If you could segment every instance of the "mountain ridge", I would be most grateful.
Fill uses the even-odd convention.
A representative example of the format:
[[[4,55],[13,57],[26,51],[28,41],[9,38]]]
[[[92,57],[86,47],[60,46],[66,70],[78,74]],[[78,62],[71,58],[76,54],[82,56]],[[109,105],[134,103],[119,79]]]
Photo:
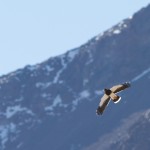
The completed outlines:
[[[51,149],[56,150],[62,149],[63,150],[78,150],[89,147],[98,141],[99,139],[112,132],[118,125],[121,126],[122,119],[127,118],[133,114],[142,111],[148,110],[149,106],[147,90],[142,89],[149,89],[150,65],[150,41],[149,43],[150,35],[150,18],[149,20],[150,4],[149,6],[136,13],[132,18],[126,19],[105,32],[101,35],[96,36],[80,47],[74,49],[65,53],[65,54],[53,57],[41,63],[31,66],[30,65],[9,74],[0,77],[0,148],[3,150],[34,150],[32,149],[40,150],[42,149],[47,150]],[[98,105],[101,94],[104,87],[111,87],[112,85],[125,82],[126,81],[131,81],[132,87],[128,90],[121,94],[122,98],[119,104],[115,105],[110,103],[103,116],[99,117],[96,116],[95,111]]]

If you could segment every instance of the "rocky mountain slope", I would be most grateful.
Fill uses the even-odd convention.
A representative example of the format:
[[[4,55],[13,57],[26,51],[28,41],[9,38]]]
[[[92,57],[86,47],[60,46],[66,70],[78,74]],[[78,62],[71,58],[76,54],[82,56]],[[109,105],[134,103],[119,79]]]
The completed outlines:
[[[148,140],[143,140],[150,136],[149,132],[145,132],[145,126],[148,131],[149,118],[148,118],[150,103],[149,99],[150,79],[150,5],[135,14],[130,18],[124,20],[103,33],[96,36],[83,45],[68,52],[62,55],[55,57],[33,66],[26,66],[25,68],[19,69],[9,74],[0,77],[0,150],[46,150],[81,150],[85,149],[92,150],[93,146],[100,150],[115,149],[132,149],[138,147]],[[104,87],[110,87],[115,84],[121,83],[129,80],[133,87],[121,93],[122,99],[120,103],[116,104],[110,103],[103,115],[99,117],[95,115],[95,111],[98,105]],[[142,139],[137,142],[138,135],[142,135]],[[117,135],[121,134],[120,137],[114,135],[117,130]],[[104,139],[109,135],[110,140]],[[143,149],[147,150],[148,144]],[[129,134],[131,138],[126,138]],[[140,133],[136,132],[140,129]],[[115,140],[111,140],[114,136]],[[123,148],[124,145],[128,146]]]
[[[123,120],[122,119],[121,125],[111,132],[101,137],[100,138],[99,140],[87,148],[85,149],[88,150],[93,150],[91,149],[97,150],[101,149],[108,150],[129,150],[127,149],[139,150],[141,149],[148,150],[150,146],[150,127],[149,129],[150,123],[150,109],[149,109],[145,111],[141,111],[133,114],[127,118]]]

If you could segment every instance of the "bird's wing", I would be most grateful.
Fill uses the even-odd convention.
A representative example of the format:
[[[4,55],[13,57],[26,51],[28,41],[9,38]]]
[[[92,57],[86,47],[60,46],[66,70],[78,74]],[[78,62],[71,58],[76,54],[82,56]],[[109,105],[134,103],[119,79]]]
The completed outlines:
[[[99,104],[99,110],[100,114],[102,114],[109,102],[110,101],[110,97],[108,95],[104,94],[104,95],[101,99],[100,103]]]
[[[114,86],[110,89],[110,90],[115,93],[119,92],[131,86],[130,83],[127,82],[122,84]]]

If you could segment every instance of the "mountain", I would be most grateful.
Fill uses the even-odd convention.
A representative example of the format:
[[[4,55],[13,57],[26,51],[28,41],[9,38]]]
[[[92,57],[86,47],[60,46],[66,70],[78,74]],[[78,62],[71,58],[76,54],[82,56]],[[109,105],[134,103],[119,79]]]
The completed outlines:
[[[41,63],[31,66],[29,65],[6,75],[0,77],[0,150],[6,150],[75,150],[93,150],[93,146],[97,149],[101,150],[114,149],[136,149],[143,147],[143,149],[148,150],[149,144],[149,113],[150,102],[149,100],[150,78],[150,5],[134,14],[132,18],[125,19],[110,29],[94,37],[86,43],[57,57],[53,57]],[[131,81],[131,87],[120,94],[123,98],[117,105],[111,102],[102,116],[96,116],[95,111],[98,106],[100,97],[102,96],[103,88],[110,87],[116,84],[125,82]]]
[[[91,147],[86,148],[86,150],[93,150],[91,149],[97,150],[101,149],[110,150],[127,150],[131,149],[136,150],[144,149],[148,150],[150,146],[150,139],[149,135],[150,131],[149,125],[150,127],[150,109],[148,109],[148,110],[135,113],[126,119],[124,119],[119,127],[111,132],[101,137],[98,142],[95,143],[90,146]]]

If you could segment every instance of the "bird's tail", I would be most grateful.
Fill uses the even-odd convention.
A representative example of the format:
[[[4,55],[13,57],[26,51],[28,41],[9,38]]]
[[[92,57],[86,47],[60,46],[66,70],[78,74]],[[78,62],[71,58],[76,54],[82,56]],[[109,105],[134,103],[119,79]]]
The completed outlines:
[[[118,103],[121,99],[121,97],[117,95],[112,92],[110,95],[110,96],[114,103]]]

